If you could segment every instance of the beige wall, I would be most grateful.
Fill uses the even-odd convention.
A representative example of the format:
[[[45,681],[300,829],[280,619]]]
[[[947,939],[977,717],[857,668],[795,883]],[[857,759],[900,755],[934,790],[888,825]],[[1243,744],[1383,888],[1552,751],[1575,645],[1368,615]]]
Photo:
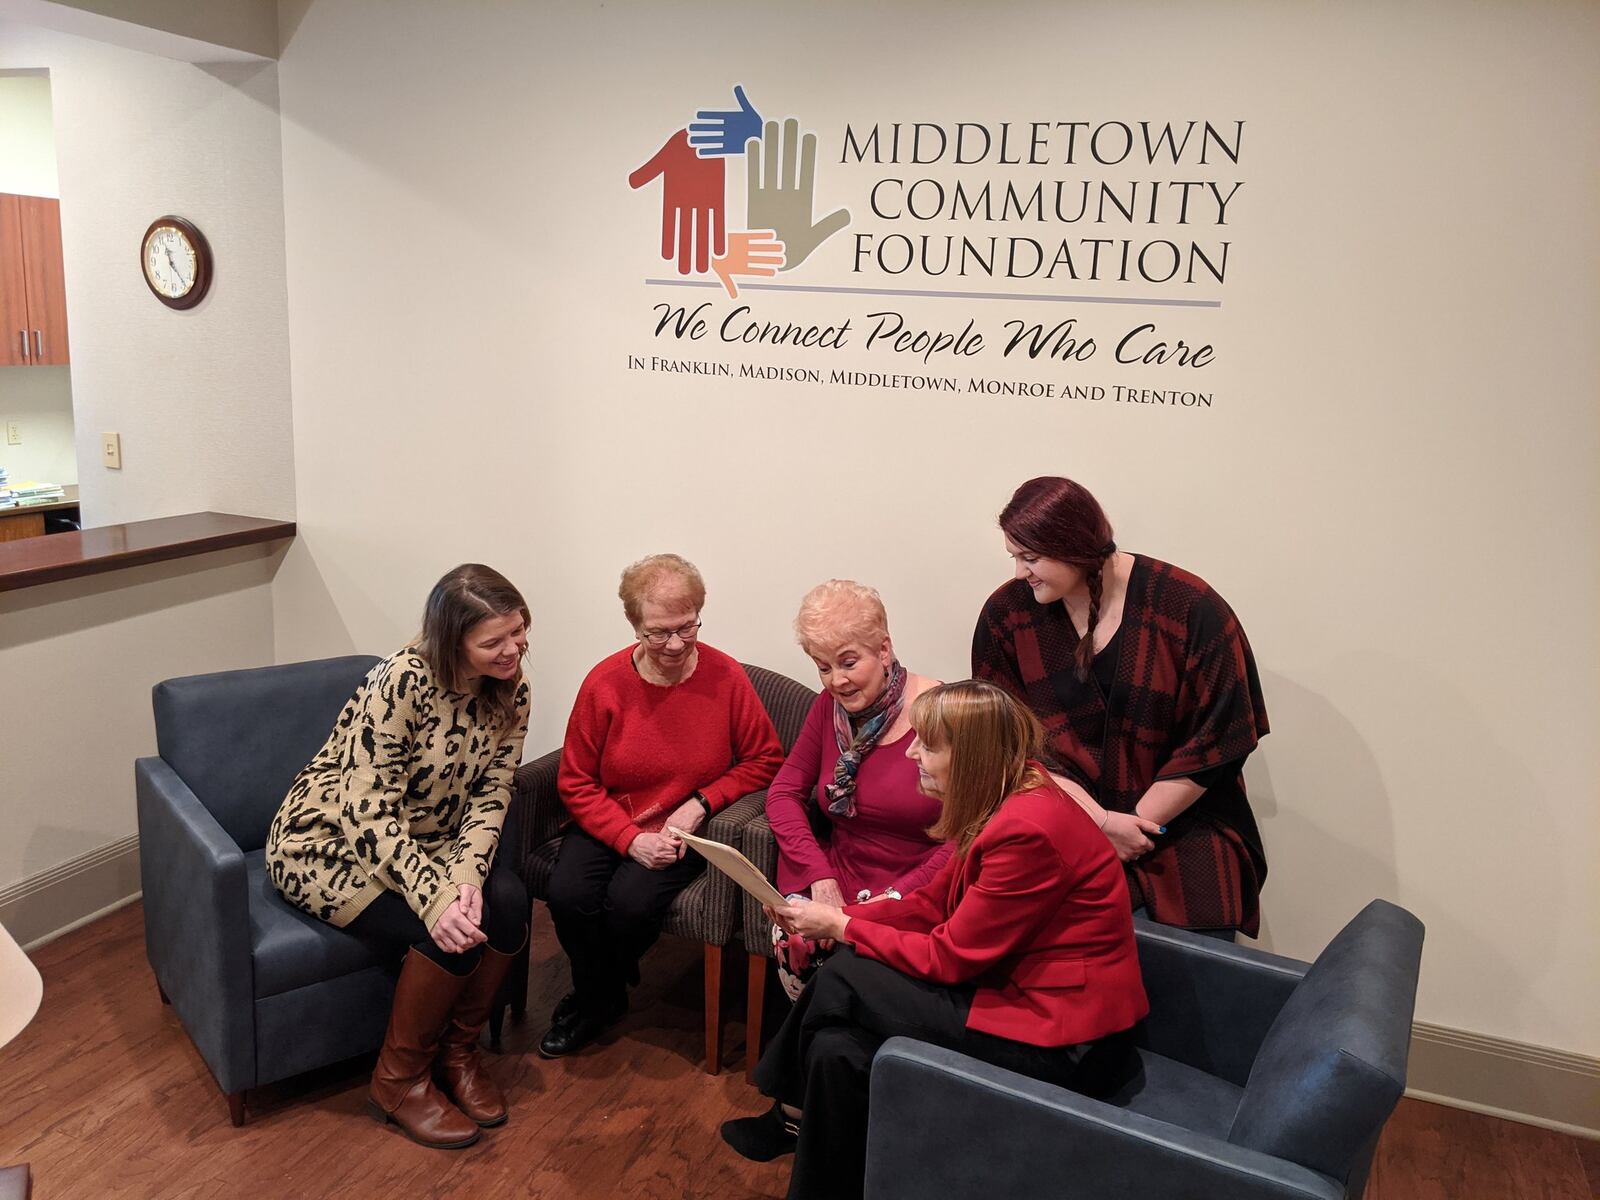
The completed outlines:
[[[1265,944],[1309,956],[1369,897],[1386,895],[1415,910],[1430,927],[1419,1019],[1591,1054],[1600,1051],[1595,995],[1595,760],[1584,748],[1596,707],[1596,286],[1591,157],[1596,132],[1597,11],[1591,6],[1046,4],[812,5],[803,19],[730,4],[513,7],[465,20],[438,7],[351,2],[284,5],[281,74],[298,514],[303,534],[273,585],[279,658],[391,647],[413,629],[426,586],[454,562],[483,558],[521,582],[536,609],[534,752],[555,743],[583,670],[628,635],[613,596],[618,568],[642,552],[672,547],[699,561],[711,582],[705,636],[731,652],[806,677],[787,625],[802,589],[826,575],[855,575],[883,589],[902,656],[920,670],[962,676],[976,608],[1008,570],[992,518],[1016,482],[1041,471],[1074,474],[1100,493],[1126,546],[1188,565],[1214,583],[1240,612],[1259,656],[1274,729],[1249,770],[1271,860]],[[865,229],[868,173],[837,162],[845,121],[1199,119],[1248,122],[1223,308],[1157,317],[1221,348],[1208,412],[731,380],[626,371],[627,353],[886,371],[923,369],[858,344],[834,354],[670,347],[651,337],[653,302],[721,295],[653,288],[658,190],[630,193],[625,178],[694,107],[724,105],[735,81],[762,107],[819,131],[818,206],[848,203]],[[870,312],[871,299],[751,294],[775,320]],[[793,278],[827,286],[859,283],[841,235]],[[996,328],[1012,311],[929,298],[902,307],[928,323],[970,312]],[[1078,381],[1173,388],[1181,374],[1116,369],[1103,358]],[[994,377],[1058,379],[1072,372],[994,364]],[[1129,311],[1084,306],[1083,319],[1108,328]]]
[[[293,513],[278,125],[274,66],[204,68],[14,24],[0,26],[0,69],[49,69],[52,83],[80,459],[91,467],[81,482],[86,524],[105,524],[211,509],[285,518]],[[0,755],[9,835],[0,841],[0,892],[129,836],[135,829],[131,760],[154,750],[149,688],[173,675],[265,664],[274,659],[270,581],[281,555],[250,549],[0,595],[0,689],[10,700]],[[150,296],[137,269],[137,245],[151,219],[174,210],[195,220],[209,235],[217,256],[217,282],[210,297],[190,313],[172,313]],[[0,371],[0,414],[14,411],[65,367]],[[124,470],[100,468],[95,440],[103,429],[122,433]],[[0,463],[35,446],[31,418],[21,448],[0,447]]]

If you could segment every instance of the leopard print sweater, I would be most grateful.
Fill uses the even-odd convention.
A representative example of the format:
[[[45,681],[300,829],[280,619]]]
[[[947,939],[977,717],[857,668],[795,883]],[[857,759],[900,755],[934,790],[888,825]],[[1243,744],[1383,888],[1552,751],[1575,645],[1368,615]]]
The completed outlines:
[[[460,883],[482,887],[494,857],[528,726],[530,694],[526,680],[516,690],[514,720],[497,721],[477,696],[447,691],[438,685],[426,660],[409,648],[376,665],[341,712],[325,745],[295,779],[272,824],[265,853],[269,878],[288,902],[335,926],[346,926],[385,889],[400,893],[429,929],[457,897]]]

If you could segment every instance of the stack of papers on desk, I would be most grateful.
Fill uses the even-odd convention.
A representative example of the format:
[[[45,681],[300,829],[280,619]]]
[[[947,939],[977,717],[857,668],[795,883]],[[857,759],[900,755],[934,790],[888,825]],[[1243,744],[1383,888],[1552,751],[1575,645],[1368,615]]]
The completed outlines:
[[[42,483],[30,480],[19,482],[11,486],[10,492],[17,506],[50,503],[64,499],[63,485]]]
[[[0,467],[0,508],[7,508],[16,506],[16,499],[14,495],[9,489],[7,468]]]

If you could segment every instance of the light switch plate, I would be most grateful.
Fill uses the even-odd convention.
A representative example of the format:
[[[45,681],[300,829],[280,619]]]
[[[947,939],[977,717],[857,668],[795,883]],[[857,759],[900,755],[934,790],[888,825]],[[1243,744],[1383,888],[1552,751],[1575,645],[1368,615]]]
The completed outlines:
[[[7,422],[6,427],[7,443],[10,445],[21,445],[20,429],[16,422]]]
[[[120,433],[110,432],[102,435],[102,457],[103,465],[111,469],[122,469],[120,442]]]

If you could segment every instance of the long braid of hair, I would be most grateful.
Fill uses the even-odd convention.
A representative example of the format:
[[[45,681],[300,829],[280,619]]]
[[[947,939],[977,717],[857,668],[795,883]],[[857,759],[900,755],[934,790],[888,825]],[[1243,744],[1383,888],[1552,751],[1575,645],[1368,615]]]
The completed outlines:
[[[1080,682],[1085,682],[1089,678],[1095,653],[1094,638],[1099,616],[1103,586],[1103,559],[1087,576],[1086,581],[1089,593],[1089,608],[1087,628],[1074,653],[1075,675]]]

